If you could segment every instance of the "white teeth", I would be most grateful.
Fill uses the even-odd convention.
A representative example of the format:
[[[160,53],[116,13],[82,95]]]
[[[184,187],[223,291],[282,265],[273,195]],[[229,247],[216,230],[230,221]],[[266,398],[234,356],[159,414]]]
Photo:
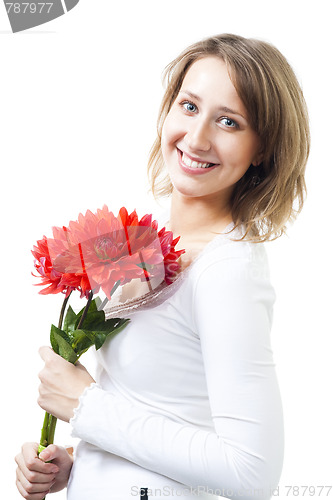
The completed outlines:
[[[204,163],[193,161],[187,156],[183,153],[182,156],[182,160],[184,164],[190,167],[195,168],[207,168],[212,164],[210,163]]]

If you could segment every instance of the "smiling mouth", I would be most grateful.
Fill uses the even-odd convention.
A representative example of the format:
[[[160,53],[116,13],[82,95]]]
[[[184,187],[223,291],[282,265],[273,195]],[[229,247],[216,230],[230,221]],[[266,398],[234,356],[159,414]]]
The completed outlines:
[[[205,169],[210,168],[217,165],[218,164],[212,163],[195,161],[190,158],[187,154],[178,149],[182,162],[188,167],[192,168]]]

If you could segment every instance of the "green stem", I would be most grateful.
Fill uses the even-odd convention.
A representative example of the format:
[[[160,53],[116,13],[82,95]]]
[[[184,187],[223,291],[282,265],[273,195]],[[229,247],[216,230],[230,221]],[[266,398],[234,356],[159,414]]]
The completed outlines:
[[[38,456],[43,450],[43,449],[54,442],[55,428],[56,428],[57,418],[47,412],[45,412],[44,420],[43,425],[41,432],[41,436],[40,443],[38,449]],[[61,310],[58,324],[58,328],[61,329],[62,327],[64,315],[69,298],[72,292],[70,292],[68,296],[64,299]]]
[[[55,431],[57,420],[57,418],[52,415],[50,415],[49,423],[48,428],[48,444],[53,444],[54,440]]]
[[[84,321],[87,315],[88,311],[89,308],[93,297],[93,291],[91,291],[88,298],[87,303],[84,310],[78,325],[77,328],[79,330],[81,328]]]
[[[41,449],[48,446],[49,444],[53,444],[54,440],[55,428],[56,428],[57,418],[47,412],[45,412],[44,420],[43,425],[41,432],[40,447],[41,447],[39,452],[41,452]],[[58,328],[61,329],[62,327],[63,319],[65,311],[71,292],[65,299],[64,299],[61,310],[58,324]]]
[[[47,446],[48,438],[48,432],[49,420],[50,414],[46,412],[45,413],[43,425],[41,432],[41,436],[40,443],[41,446],[45,447]]]
[[[71,291],[68,296],[64,299],[61,310],[58,324],[58,328],[61,329],[62,327],[63,319],[65,311],[67,304],[67,303],[72,292],[73,291]]]

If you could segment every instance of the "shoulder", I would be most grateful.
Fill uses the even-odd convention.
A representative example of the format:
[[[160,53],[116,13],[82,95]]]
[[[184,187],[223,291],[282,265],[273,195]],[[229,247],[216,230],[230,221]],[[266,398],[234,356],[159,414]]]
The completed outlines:
[[[228,308],[240,308],[256,304],[260,304],[271,309],[275,301],[275,292],[270,280],[269,266],[264,243],[253,243],[246,241],[235,241],[234,232],[226,237],[222,234],[210,250],[202,254],[193,264],[188,274],[187,290],[192,299],[192,308],[205,311],[219,308],[221,312]]]
[[[251,322],[256,325],[262,324],[271,325],[273,307],[275,300],[275,292],[270,281],[269,270],[265,247],[263,243],[252,243],[244,241],[233,241],[229,239],[205,254],[195,262],[189,274],[189,290],[192,302],[191,313],[198,328],[203,329],[205,324],[209,324],[212,329],[213,325],[226,324],[228,317],[234,328],[245,321],[244,331],[247,331]]]
[[[225,280],[229,277],[235,279],[238,277],[239,279],[260,277],[269,281],[269,266],[265,246],[263,243],[253,243],[248,241],[240,240],[241,232],[232,232],[231,234],[220,234],[208,248],[192,265],[189,274],[190,280],[193,284],[201,280],[206,276],[211,277],[214,282],[218,278]]]

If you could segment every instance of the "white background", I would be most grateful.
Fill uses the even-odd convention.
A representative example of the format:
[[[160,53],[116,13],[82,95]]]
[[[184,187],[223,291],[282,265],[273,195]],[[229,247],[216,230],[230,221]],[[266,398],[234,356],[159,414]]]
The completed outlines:
[[[307,172],[308,198],[303,212],[287,236],[268,244],[272,279],[277,295],[272,341],[284,408],[286,444],[285,462],[278,497],[286,498],[296,497],[296,489],[288,493],[287,486],[333,485],[332,390],[332,211],[331,207],[332,173],[332,51],[330,1],[232,1],[218,0],[137,0],[112,2],[108,0],[83,0],[65,16],[29,31],[12,35],[4,6],[0,3],[0,54],[1,68],[0,91],[1,221],[1,448],[1,498],[21,499],[14,486],[15,468],[14,457],[25,440],[38,440],[43,414],[36,402],[38,383],[37,374],[42,365],[37,352],[39,345],[48,344],[49,324],[57,321],[62,296],[40,296],[30,273],[33,269],[32,245],[45,234],[50,235],[52,225],[66,224],[87,208],[94,210],[106,203],[115,212],[124,204],[128,209],[137,209],[140,215],[151,211],[157,216],[160,210],[148,194],[145,167],[149,150],[155,136],[155,123],[162,93],[161,74],[166,64],[188,45],[206,36],[226,32],[268,40],[277,46],[292,64],[302,84],[309,107],[312,131],[312,150]],[[72,443],[67,424],[60,424],[56,436],[58,443]],[[64,500],[64,492],[51,497]]]

